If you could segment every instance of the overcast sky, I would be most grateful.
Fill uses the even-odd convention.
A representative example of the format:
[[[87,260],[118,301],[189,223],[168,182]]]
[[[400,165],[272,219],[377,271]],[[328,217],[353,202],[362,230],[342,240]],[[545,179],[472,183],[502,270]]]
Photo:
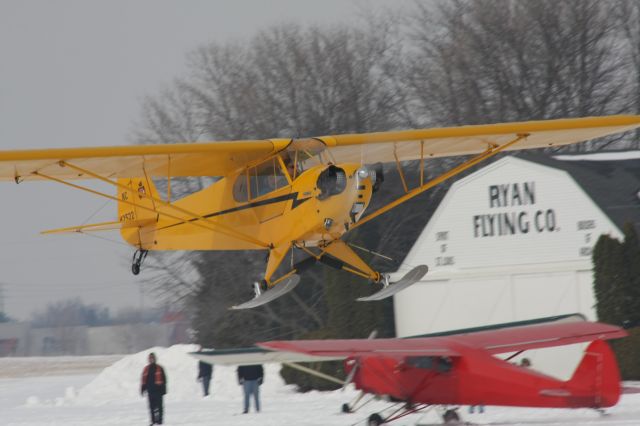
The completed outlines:
[[[396,7],[405,2],[389,0],[268,0],[102,0],[0,0],[0,146],[1,150],[126,144],[139,113],[141,100],[145,95],[158,93],[162,87],[185,71],[185,54],[203,43],[248,38],[261,28],[286,22],[327,24],[353,21],[363,8]],[[102,303],[114,311],[125,306],[153,305],[153,301],[141,291],[140,279],[130,274],[130,258],[134,250],[119,242],[117,233],[103,234],[109,241],[83,235],[39,236],[41,230],[115,219],[116,207],[102,199],[54,184],[34,182],[19,184],[0,183],[0,278],[5,312],[13,318],[28,319],[32,311],[43,308],[50,302],[79,296],[87,303]]]

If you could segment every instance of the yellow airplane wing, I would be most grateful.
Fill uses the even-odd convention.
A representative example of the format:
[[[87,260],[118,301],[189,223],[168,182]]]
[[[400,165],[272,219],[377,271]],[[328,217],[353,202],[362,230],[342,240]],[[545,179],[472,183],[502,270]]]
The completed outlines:
[[[256,140],[154,145],[30,150],[0,151],[0,180],[13,180],[17,181],[41,179],[38,173],[60,179],[67,180],[92,178],[68,167],[62,167],[63,161],[104,177],[111,178],[135,177],[147,175],[151,177],[182,176],[222,176],[253,161],[263,158],[283,149],[290,140]]]
[[[478,154],[492,147],[496,148],[509,143],[522,136],[526,136],[505,150],[512,150],[542,148],[571,144],[626,131],[640,127],[640,116],[632,115],[611,116],[507,123],[497,124],[411,130],[358,134],[348,134],[318,137],[330,150],[331,154],[337,163],[348,162],[367,163],[401,161],[425,158]],[[304,146],[303,140],[293,142]]]
[[[156,177],[197,176],[223,176],[232,171],[286,149],[300,149],[315,154],[328,147],[335,162],[357,162],[367,163],[401,161],[425,158],[477,154],[518,140],[505,150],[541,148],[576,143],[640,127],[640,116],[621,115],[616,116],[522,122],[356,134],[331,135],[312,138],[232,141],[156,145],[0,151],[0,180],[36,180],[45,176],[66,180],[92,178],[78,170],[86,170],[106,178],[118,178],[142,176]],[[66,162],[76,167],[62,167]]]

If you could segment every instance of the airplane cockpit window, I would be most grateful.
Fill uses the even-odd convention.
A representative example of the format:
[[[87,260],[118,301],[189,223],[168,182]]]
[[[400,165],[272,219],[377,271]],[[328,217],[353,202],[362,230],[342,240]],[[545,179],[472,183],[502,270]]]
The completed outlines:
[[[248,184],[249,180],[248,178],[247,171],[245,171],[237,177],[233,187],[233,195],[235,200],[239,202],[244,202],[248,201]]]
[[[440,373],[446,373],[452,370],[453,366],[451,358],[447,357],[419,356],[410,356],[405,359],[405,363],[410,366],[416,368],[424,369],[435,370]]]
[[[276,190],[287,186],[289,182],[286,177],[277,158],[272,158],[254,167],[248,168],[246,172],[238,176],[234,185],[234,198],[238,201],[246,201],[257,198]]]
[[[292,180],[294,180],[307,168],[305,168],[303,159],[306,158],[297,152],[291,152],[283,155],[283,162],[285,165],[287,172]]]
[[[305,170],[315,165],[325,163],[326,158],[322,158],[324,152],[326,154],[326,146],[321,141],[314,139],[302,139],[298,140],[294,140],[288,147],[286,151],[282,153],[284,162],[295,163],[295,178]]]
[[[429,356],[412,356],[406,358],[406,364],[410,366],[415,368],[428,369],[432,369],[434,365],[434,358]]]
[[[437,368],[438,372],[446,373],[452,370],[453,366],[453,363],[450,357],[439,357],[438,359],[438,363]]]

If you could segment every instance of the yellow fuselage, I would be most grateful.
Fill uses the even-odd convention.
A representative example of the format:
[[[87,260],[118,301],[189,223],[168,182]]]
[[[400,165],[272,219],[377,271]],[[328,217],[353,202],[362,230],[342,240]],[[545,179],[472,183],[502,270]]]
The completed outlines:
[[[294,243],[308,247],[321,245],[338,238],[347,231],[352,224],[358,220],[370,202],[372,191],[371,178],[360,178],[358,172],[360,164],[342,164],[337,166],[319,165],[309,168],[287,184],[266,194],[241,202],[234,197],[234,185],[244,172],[225,177],[205,189],[176,201],[172,205],[200,215],[203,219],[187,217],[183,220],[169,219],[163,214],[153,215],[156,222],[138,229],[122,228],[122,235],[125,241],[140,248],[150,250],[240,250],[265,249]],[[332,195],[323,195],[318,183],[318,178],[329,166],[343,170],[347,181],[342,192]],[[225,228],[265,243],[264,246],[230,235]],[[155,206],[158,211],[176,215],[176,210],[169,207]],[[213,230],[197,226],[195,222],[205,224]],[[141,214],[132,214],[133,218],[140,219]]]

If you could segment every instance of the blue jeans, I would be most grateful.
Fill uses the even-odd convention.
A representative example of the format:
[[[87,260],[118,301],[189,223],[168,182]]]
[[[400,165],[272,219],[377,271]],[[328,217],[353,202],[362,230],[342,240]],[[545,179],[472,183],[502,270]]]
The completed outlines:
[[[251,395],[254,395],[255,409],[258,413],[260,411],[259,388],[260,386],[257,380],[244,380],[243,384],[244,396],[244,413],[247,413],[249,411],[250,399]]]
[[[209,391],[211,378],[206,376],[201,378],[203,387],[203,390],[204,396],[208,396],[209,395]]]

